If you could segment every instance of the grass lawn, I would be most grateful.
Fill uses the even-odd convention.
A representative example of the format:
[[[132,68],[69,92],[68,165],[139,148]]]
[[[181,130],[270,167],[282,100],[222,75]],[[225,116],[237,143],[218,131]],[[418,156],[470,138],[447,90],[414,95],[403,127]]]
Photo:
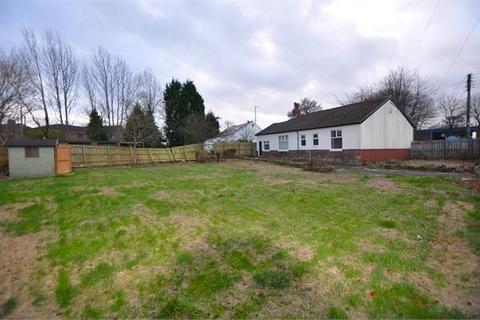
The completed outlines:
[[[219,164],[169,164],[146,168],[106,168],[77,170],[71,176],[7,181],[0,181],[0,316],[111,318],[115,317],[196,318],[306,317],[317,318],[397,318],[480,317],[480,197],[452,179],[421,177],[382,177],[336,173],[314,173],[268,164],[237,161]]]

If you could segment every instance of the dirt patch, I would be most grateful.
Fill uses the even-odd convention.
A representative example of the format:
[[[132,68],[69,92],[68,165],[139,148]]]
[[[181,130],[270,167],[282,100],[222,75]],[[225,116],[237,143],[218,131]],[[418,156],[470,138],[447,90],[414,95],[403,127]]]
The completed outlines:
[[[341,270],[334,266],[328,269],[328,273],[335,278],[335,280],[339,281],[343,281],[344,280],[344,276]]]
[[[214,256],[218,255],[217,250],[206,242],[204,239],[199,237],[192,241],[184,241],[182,242],[182,246],[185,250],[190,251],[196,253],[205,253]]]
[[[277,243],[280,247],[288,251],[291,256],[301,261],[307,261],[311,260],[315,257],[316,251],[314,248],[309,245],[302,243],[294,238],[286,237],[282,237]],[[268,232],[265,230],[260,230],[261,233]]]
[[[168,217],[163,220],[167,223],[171,224],[176,227],[175,237],[185,248],[190,249],[194,249],[196,246],[198,249],[203,248],[210,250],[207,243],[206,243],[201,239],[197,239],[202,236],[208,226],[209,222],[208,217],[200,215],[193,213],[189,214],[181,212],[177,212],[172,214]]]
[[[366,185],[370,187],[372,187],[381,191],[385,191],[392,192],[396,193],[401,191],[400,187],[395,183],[390,180],[383,178],[379,177],[377,178],[372,178],[367,181]]]
[[[58,208],[58,205],[54,197],[48,197],[44,203],[47,210],[48,211],[51,213],[56,212]],[[41,201],[36,201],[39,202],[41,203]]]
[[[32,299],[29,290],[30,280],[34,271],[38,264],[39,243],[47,235],[43,232],[34,233],[21,236],[10,236],[0,232],[0,255],[1,259],[0,268],[0,304],[3,305],[8,299],[13,298],[17,300],[17,305],[13,313],[8,317],[17,318],[42,318],[40,311],[32,306]],[[43,307],[43,311],[48,311]],[[49,312],[48,314],[55,314]]]
[[[455,308],[466,314],[476,318],[480,317],[480,279],[478,275],[480,268],[480,257],[476,255],[473,249],[465,238],[458,235],[452,231],[465,227],[464,216],[463,210],[464,206],[458,202],[447,202],[443,208],[443,212],[439,219],[440,224],[436,238],[431,242],[432,248],[432,252],[427,263],[443,274],[445,278],[445,283],[440,285],[436,283],[424,273],[418,273],[413,275],[412,281],[424,290],[428,292],[437,300],[448,307]]]
[[[10,221],[18,219],[18,217],[17,213],[23,209],[27,208],[33,204],[32,202],[26,201],[28,202],[23,202],[13,203],[7,204],[0,206],[0,221]]]
[[[195,191],[183,191],[177,190],[171,191],[163,190],[159,190],[155,192],[153,196],[156,198],[169,201],[169,202],[181,204],[184,203],[191,203],[195,201],[197,201],[201,194],[199,192]]]
[[[356,177],[345,172],[328,172],[324,173],[318,172],[308,172],[304,171],[300,168],[297,168],[284,165],[280,165],[263,162],[243,160],[229,160],[231,161],[226,161],[219,164],[220,165],[236,168],[249,169],[258,171],[265,175],[264,179],[272,179],[278,183],[292,182],[288,178],[289,173],[297,175],[301,178],[316,181],[323,181],[327,180],[347,182],[348,181],[354,181]]]
[[[115,195],[119,195],[120,194],[116,188],[110,187],[102,187],[100,191],[101,194],[104,195],[111,196]]]
[[[466,208],[462,204],[458,202],[448,201],[443,208],[442,213],[439,217],[440,228],[442,232],[449,232],[465,227],[464,217],[464,213],[462,208]]]

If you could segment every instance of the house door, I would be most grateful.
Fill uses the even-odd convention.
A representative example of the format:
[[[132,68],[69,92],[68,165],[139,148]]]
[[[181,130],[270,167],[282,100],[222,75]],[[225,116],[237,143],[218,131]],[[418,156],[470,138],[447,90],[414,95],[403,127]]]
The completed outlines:
[[[259,141],[259,150],[258,151],[260,157],[262,154],[262,141]]]

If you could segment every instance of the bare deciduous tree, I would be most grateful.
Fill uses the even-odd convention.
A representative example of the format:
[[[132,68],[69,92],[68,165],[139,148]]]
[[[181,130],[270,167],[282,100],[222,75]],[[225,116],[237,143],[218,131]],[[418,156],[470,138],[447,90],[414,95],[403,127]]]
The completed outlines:
[[[455,96],[451,95],[446,95],[441,97],[438,101],[438,108],[441,114],[442,118],[442,122],[445,126],[449,128],[450,132],[454,128],[460,126],[464,120],[462,109],[462,101]]]
[[[473,96],[471,101],[472,115],[475,121],[476,125],[476,126],[480,126],[480,95],[476,94],[478,95]]]
[[[99,47],[94,53],[92,57],[91,64],[85,67],[83,74],[83,86],[92,108],[99,110],[109,126],[122,126],[135,99],[138,88],[138,82],[133,76],[126,62],[120,58],[113,56],[103,48]]]
[[[17,55],[13,52],[8,55],[0,51],[0,126],[8,118],[15,118],[21,115],[22,110],[21,109],[22,97],[25,95],[27,87],[25,85],[25,73],[24,73]]]
[[[44,61],[42,55],[42,49],[37,40],[34,32],[24,29],[23,31],[24,45],[20,52],[22,67],[26,73],[26,84],[30,89],[30,95],[23,98],[23,105],[31,116],[33,121],[40,127],[42,123],[38,118],[36,112],[39,110],[43,111],[44,125],[42,128],[42,135],[48,138],[49,118],[47,102],[46,81],[44,74]]]
[[[389,96],[398,108],[405,114],[416,129],[423,127],[436,117],[436,110],[433,96],[435,92],[435,88],[428,79],[422,77],[416,72],[412,72],[402,68],[390,71],[388,75],[378,83],[374,85],[368,85],[361,87],[355,92],[339,100],[342,104],[359,102],[385,96]]]
[[[162,87],[154,75],[150,70],[144,70],[138,77],[139,88],[137,96],[138,100],[143,108],[146,110],[150,110],[154,114],[159,114],[160,118],[164,118],[162,105],[163,93],[163,89]]]
[[[298,103],[298,110],[299,114],[307,114],[318,111],[322,110],[323,108],[320,103],[315,100],[306,97],[302,99],[300,103]],[[287,116],[290,118],[294,117],[295,110],[293,110],[288,112]]]
[[[72,107],[77,97],[78,63],[71,47],[65,43],[57,32],[47,31],[44,36],[44,46],[43,50],[44,60],[44,66],[48,87],[48,100],[51,108],[58,117],[61,124],[69,125],[69,116],[72,110]]]
[[[223,125],[224,129],[227,129],[236,125],[235,124],[233,121],[227,120],[223,122]]]

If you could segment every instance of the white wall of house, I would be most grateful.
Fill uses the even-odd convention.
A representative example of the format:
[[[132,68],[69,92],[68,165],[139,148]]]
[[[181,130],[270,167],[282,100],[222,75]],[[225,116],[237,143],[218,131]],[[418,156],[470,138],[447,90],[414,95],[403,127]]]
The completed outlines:
[[[288,135],[288,150],[290,151],[296,151],[298,145],[298,150],[329,150],[336,151],[331,148],[331,131],[336,130],[342,130],[342,139],[343,149],[360,149],[360,125],[356,125],[351,125],[317,129],[298,131],[298,137],[296,132],[291,132],[257,136],[257,141],[262,141],[262,151],[269,152],[264,148],[265,144],[265,141],[269,141],[270,150],[279,151],[287,151],[287,150],[279,150],[279,136]],[[318,145],[313,145],[313,135],[317,132],[319,141]],[[306,146],[301,146],[301,136],[305,134],[306,142]]]
[[[360,143],[361,149],[409,149],[412,141],[413,141],[413,128],[411,125],[399,110],[392,102],[388,101],[373,114],[362,123],[360,125],[361,139]]]

